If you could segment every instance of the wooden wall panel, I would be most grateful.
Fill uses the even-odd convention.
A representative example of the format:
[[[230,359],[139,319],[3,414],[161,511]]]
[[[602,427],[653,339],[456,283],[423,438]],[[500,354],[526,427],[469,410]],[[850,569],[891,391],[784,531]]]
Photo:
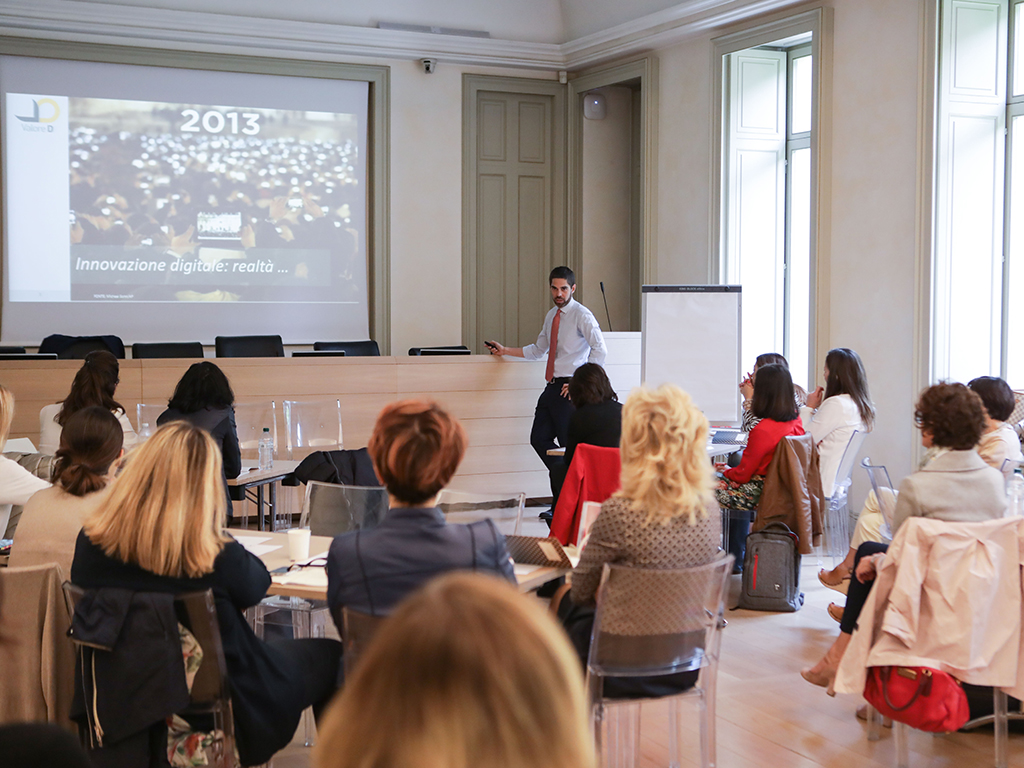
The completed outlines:
[[[534,409],[543,384],[544,361],[504,360],[484,355],[446,358],[385,357],[369,358],[330,358],[216,359],[229,378],[238,402],[269,400],[277,401],[278,433],[284,447],[283,400],[339,398],[346,448],[366,446],[379,411],[389,402],[409,398],[433,398],[463,421],[470,442],[465,459],[451,486],[463,491],[525,491],[530,498],[550,495],[547,472],[528,444]],[[0,361],[0,381],[14,391],[17,407],[11,437],[28,437],[38,444],[40,407],[65,398],[80,361]],[[122,360],[117,397],[135,424],[137,403],[160,404],[170,396],[177,381],[193,360]],[[616,384],[636,381],[639,377],[639,356],[635,359],[610,364]]]

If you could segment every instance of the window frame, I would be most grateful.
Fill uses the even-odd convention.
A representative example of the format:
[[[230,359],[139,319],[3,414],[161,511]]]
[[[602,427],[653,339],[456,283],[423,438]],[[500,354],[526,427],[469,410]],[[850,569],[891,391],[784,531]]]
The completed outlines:
[[[831,8],[817,8],[806,12],[747,27],[712,40],[712,155],[710,249],[708,264],[708,283],[717,284],[726,281],[727,266],[723,250],[726,240],[728,159],[725,155],[728,107],[725,89],[725,58],[728,54],[761,46],[769,46],[787,38],[811,33],[810,49],[814,62],[812,71],[811,128],[807,137],[811,153],[810,308],[808,351],[808,371],[795,372],[796,377],[805,378],[810,386],[816,379],[819,360],[823,360],[829,348],[830,336],[829,283],[830,279],[831,171],[832,32],[833,12]],[[787,200],[789,183],[787,174]]]

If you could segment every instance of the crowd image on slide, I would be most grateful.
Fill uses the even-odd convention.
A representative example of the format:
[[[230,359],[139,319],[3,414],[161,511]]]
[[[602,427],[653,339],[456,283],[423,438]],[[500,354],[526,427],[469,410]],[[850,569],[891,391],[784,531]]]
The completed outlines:
[[[355,115],[81,98],[69,99],[69,151],[71,279],[72,300],[185,301],[362,301],[363,266],[361,258],[365,205],[358,122]]]

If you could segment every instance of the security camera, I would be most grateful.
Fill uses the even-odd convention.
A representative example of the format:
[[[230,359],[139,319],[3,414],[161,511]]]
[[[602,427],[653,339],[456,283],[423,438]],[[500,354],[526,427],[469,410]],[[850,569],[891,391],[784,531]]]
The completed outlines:
[[[424,58],[419,60],[419,62],[423,68],[424,72],[427,74],[431,74],[435,72],[438,63],[436,59],[428,58]]]

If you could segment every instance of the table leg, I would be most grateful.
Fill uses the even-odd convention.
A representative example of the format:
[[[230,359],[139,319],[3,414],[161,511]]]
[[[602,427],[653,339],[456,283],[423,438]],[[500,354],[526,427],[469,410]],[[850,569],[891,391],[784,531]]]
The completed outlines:
[[[269,483],[269,501],[271,525],[271,531],[277,532],[277,495],[276,491],[277,487],[277,482],[276,481]]]
[[[256,486],[258,527],[260,531],[266,530],[266,522],[264,518],[264,488],[261,484]]]

